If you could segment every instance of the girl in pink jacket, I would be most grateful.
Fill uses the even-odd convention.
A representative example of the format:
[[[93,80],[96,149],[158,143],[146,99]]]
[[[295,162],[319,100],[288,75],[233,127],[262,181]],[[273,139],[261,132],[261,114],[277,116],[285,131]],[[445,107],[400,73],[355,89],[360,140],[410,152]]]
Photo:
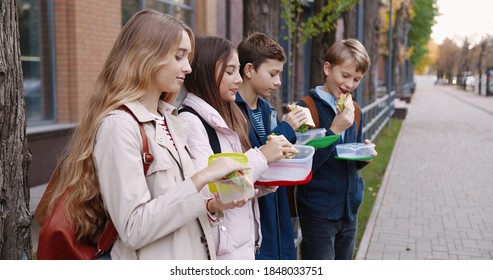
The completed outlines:
[[[248,138],[248,125],[241,111],[234,101],[237,90],[242,81],[239,71],[239,62],[236,50],[230,41],[218,37],[197,37],[195,42],[197,50],[194,55],[192,66],[192,74],[186,77],[184,85],[188,92],[181,106],[191,107],[208,125],[214,129],[220,144],[221,152],[231,152],[244,153],[248,158],[252,171],[252,180],[256,181],[264,171],[268,168],[267,164],[283,158],[283,153],[296,153],[296,149],[283,137],[276,137],[260,148],[251,148]],[[256,198],[245,201],[237,201],[227,204],[222,203],[217,195],[211,194],[207,187],[203,191],[204,196],[212,201],[206,204],[211,215],[212,229],[218,259],[255,259],[255,252],[259,248],[261,240],[258,205]],[[189,138],[187,142],[193,152],[195,168],[200,169],[207,166],[209,157],[213,152],[206,129],[199,117],[190,112],[183,111],[179,115],[188,125],[194,136]],[[258,194],[275,191],[275,188],[269,188],[261,187]]]

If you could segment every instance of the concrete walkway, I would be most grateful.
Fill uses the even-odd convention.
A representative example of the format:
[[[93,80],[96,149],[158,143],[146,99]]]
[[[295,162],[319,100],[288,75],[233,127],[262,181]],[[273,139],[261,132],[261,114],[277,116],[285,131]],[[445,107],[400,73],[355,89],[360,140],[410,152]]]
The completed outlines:
[[[434,85],[432,76],[417,77],[417,88],[402,127],[372,213],[355,259],[388,260],[416,260],[437,259],[450,260],[493,259],[493,96],[486,97],[467,91],[458,90],[455,86],[440,86]]]

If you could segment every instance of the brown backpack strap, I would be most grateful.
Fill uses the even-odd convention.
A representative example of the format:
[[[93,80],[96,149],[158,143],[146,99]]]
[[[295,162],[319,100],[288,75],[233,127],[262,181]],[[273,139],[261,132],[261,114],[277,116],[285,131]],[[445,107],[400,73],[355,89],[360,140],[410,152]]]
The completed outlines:
[[[94,260],[98,258],[102,255],[110,250],[113,244],[117,240],[118,233],[111,219],[110,218],[101,234],[98,240],[97,247],[97,251],[94,256]],[[149,147],[147,138],[143,124],[139,121],[136,117],[126,106],[122,105],[117,109],[124,111],[128,113],[136,120],[139,125],[139,127],[143,145],[142,152],[142,157],[144,172],[144,176],[147,172],[153,159],[153,155],[149,153]]]
[[[144,174],[147,174],[147,172],[153,160],[153,156],[149,151],[148,141],[147,138],[143,124],[139,121],[136,117],[126,106],[122,105],[118,109],[126,112],[131,115],[134,119],[139,125],[140,132],[142,140],[143,145],[142,154],[142,158],[144,169]]]
[[[317,108],[313,98],[309,95],[308,95],[299,100],[306,104],[307,108],[309,109],[313,119],[316,126],[315,125],[316,128],[320,127],[319,117]],[[354,119],[356,123],[356,132],[358,135],[360,124],[361,126],[361,110],[359,105],[354,101],[353,102],[355,110],[355,119]]]
[[[301,101],[306,104],[307,108],[309,109],[312,116],[312,118],[315,124],[315,128],[319,128],[320,127],[318,111],[315,103],[313,99],[310,95],[304,97],[299,101]]]
[[[354,119],[356,123],[356,135],[358,135],[359,130],[361,123],[361,110],[359,105],[354,101],[353,102],[355,110],[355,119]]]

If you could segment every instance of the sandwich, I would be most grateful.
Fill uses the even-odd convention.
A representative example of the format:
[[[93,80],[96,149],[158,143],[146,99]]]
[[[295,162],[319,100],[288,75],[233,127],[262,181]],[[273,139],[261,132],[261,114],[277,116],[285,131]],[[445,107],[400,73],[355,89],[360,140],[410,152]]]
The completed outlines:
[[[288,112],[289,111],[296,111],[300,110],[304,111],[304,112],[307,117],[307,122],[301,126],[295,131],[298,132],[304,133],[307,132],[310,128],[314,128],[315,124],[310,111],[308,108],[300,106],[294,103],[287,105]]]
[[[337,106],[340,110],[340,112],[343,112],[345,108],[345,102],[349,94],[350,93],[345,93],[347,94],[341,94],[338,100],[337,99],[336,108]]]

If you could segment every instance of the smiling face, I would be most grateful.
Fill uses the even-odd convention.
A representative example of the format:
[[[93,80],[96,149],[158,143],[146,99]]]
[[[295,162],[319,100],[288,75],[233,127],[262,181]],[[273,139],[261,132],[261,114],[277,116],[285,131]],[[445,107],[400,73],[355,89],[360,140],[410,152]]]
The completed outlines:
[[[219,92],[221,100],[226,102],[230,102],[235,100],[235,96],[239,86],[243,81],[239,72],[240,66],[237,52],[233,52],[229,59],[226,62],[226,66],[224,72],[221,72],[222,66],[220,62],[216,65],[216,80],[220,79]]]
[[[324,62],[324,73],[326,77],[326,80],[324,84],[324,90],[332,94],[335,98],[339,98],[341,94],[349,93],[356,89],[364,75],[361,71],[357,71],[356,66],[352,59],[347,59],[344,63],[337,65],[332,65],[328,62]]]
[[[170,51],[164,59],[157,72],[153,81],[153,88],[160,93],[165,92],[178,92],[184,81],[185,76],[192,71],[189,61],[188,56],[191,51],[191,43],[189,35],[184,30],[182,36],[182,37],[177,49]]]
[[[252,71],[246,75],[249,76],[249,80],[253,90],[260,96],[265,98],[271,96],[281,84],[281,76],[283,69],[284,62],[278,60],[272,59],[268,59],[259,66],[257,70],[253,69],[253,67],[246,69]]]

